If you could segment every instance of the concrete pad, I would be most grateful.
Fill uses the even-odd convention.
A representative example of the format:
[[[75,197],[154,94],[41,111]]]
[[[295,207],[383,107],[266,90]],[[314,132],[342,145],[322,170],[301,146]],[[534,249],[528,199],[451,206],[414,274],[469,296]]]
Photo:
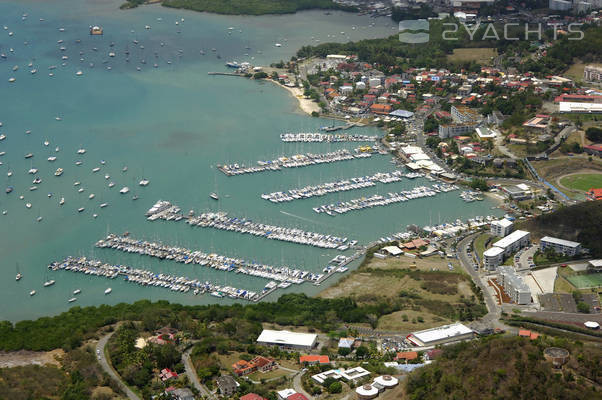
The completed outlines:
[[[574,271],[581,272],[579,271],[584,271],[587,269],[588,265],[588,263],[578,263],[574,264],[569,264],[569,267]]]
[[[539,295],[543,293],[539,286],[537,284],[533,277],[530,275],[528,275],[524,277],[524,281],[528,286],[531,292],[531,296],[535,305],[539,308]]]
[[[557,271],[558,267],[552,267],[544,269],[538,270],[531,273],[533,277],[539,285],[544,293],[553,293],[554,289],[554,283],[557,275]]]

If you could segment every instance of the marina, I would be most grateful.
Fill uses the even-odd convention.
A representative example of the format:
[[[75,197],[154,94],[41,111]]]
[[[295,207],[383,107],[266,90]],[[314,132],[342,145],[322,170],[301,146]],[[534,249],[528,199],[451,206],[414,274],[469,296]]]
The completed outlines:
[[[216,293],[222,295],[218,297],[226,296],[237,299],[253,301],[258,301],[263,293],[258,293],[229,286],[224,286],[213,284],[207,281],[202,282],[197,279],[190,279],[186,277],[159,273],[148,270],[121,265],[113,265],[97,260],[90,260],[85,257],[68,257],[62,261],[49,263],[48,268],[53,271],[65,271],[110,279],[115,279],[121,276],[126,282],[137,284],[141,286],[153,286],[168,289],[174,292],[187,293],[192,290],[194,294],[205,293]],[[105,290],[105,295],[109,294],[112,290],[109,288]]]
[[[380,172],[370,176],[356,177],[348,179],[311,186],[306,186],[302,188],[292,189],[285,192],[274,192],[267,194],[262,194],[261,198],[268,200],[274,203],[286,202],[320,196],[338,192],[356,190],[376,186],[376,182],[387,184],[401,181],[404,174],[401,170],[388,173]]]
[[[230,231],[246,234],[273,240],[277,240],[327,249],[335,249],[343,251],[348,249],[346,243],[349,239],[346,237],[342,238],[337,236],[305,231],[297,228],[290,228],[260,223],[244,218],[231,217],[225,212],[211,212],[194,215],[184,216],[180,208],[167,201],[160,200],[146,212],[147,220],[152,221],[159,219],[170,221],[177,221],[186,220],[189,225],[193,226]]]
[[[95,246],[99,248],[108,248],[130,253],[135,253],[158,258],[164,260],[172,260],[179,263],[200,265],[219,270],[249,275],[271,280],[296,284],[321,281],[324,275],[284,266],[276,267],[255,262],[251,262],[238,258],[233,258],[213,253],[207,253],[200,251],[193,251],[185,248],[140,240],[128,237],[111,234],[104,239],[98,241]],[[346,257],[342,256],[345,262]]]
[[[380,153],[368,146],[368,147],[355,149],[353,153],[347,149],[343,149],[331,152],[319,154],[308,153],[289,156],[283,156],[273,160],[265,161],[257,161],[258,165],[252,166],[247,166],[237,163],[225,165],[218,165],[217,168],[225,174],[230,176],[280,170],[283,168],[297,168],[315,165],[345,161],[362,158],[368,158],[375,154]]]
[[[430,187],[421,186],[408,190],[395,193],[388,193],[386,196],[377,194],[371,196],[354,199],[344,202],[333,203],[313,208],[314,212],[319,213],[325,213],[331,216],[369,208],[387,206],[393,204],[426,197],[433,197],[442,192],[447,192],[458,189],[456,185],[436,184]]]
[[[280,136],[282,142],[289,143],[328,143],[351,142],[374,142],[378,140],[378,136],[374,135],[356,134],[335,134],[313,133],[282,133]]]

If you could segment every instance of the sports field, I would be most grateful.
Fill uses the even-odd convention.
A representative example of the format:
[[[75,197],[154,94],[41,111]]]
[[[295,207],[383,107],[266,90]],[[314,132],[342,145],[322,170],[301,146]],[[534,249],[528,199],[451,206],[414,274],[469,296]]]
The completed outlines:
[[[452,62],[474,61],[480,64],[487,65],[491,65],[491,59],[498,55],[496,48],[461,48],[453,50],[453,54],[447,56],[448,60]]]
[[[564,186],[568,188],[580,190],[587,191],[592,188],[602,188],[602,173],[599,174],[593,173],[591,174],[578,174],[565,176],[560,179],[560,183]]]
[[[592,273],[594,274],[574,275],[565,277],[569,282],[579,289],[598,287],[602,286],[602,273]]]

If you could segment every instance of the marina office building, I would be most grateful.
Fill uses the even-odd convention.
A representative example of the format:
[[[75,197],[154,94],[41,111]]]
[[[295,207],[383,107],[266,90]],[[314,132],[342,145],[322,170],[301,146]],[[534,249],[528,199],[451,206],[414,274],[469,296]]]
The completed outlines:
[[[540,247],[541,251],[545,251],[546,249],[551,248],[557,253],[562,254],[568,256],[573,256],[578,255],[581,251],[581,245],[580,243],[557,238],[546,236],[540,240]]]
[[[530,241],[530,233],[526,231],[516,230],[493,244],[493,247],[487,250],[483,254],[483,264],[488,269],[493,269],[502,263],[504,259],[520,249],[528,245]]]
[[[495,221],[491,222],[490,227],[490,231],[492,235],[500,237],[504,237],[511,233],[514,227],[513,222],[505,218]]]
[[[316,345],[317,339],[317,334],[311,334],[292,332],[284,330],[279,331],[273,330],[263,330],[259,337],[257,339],[257,344],[268,346],[278,346],[284,349],[309,351]]]
[[[519,275],[517,275],[513,268],[509,266],[500,266],[499,268],[501,284],[503,285],[504,291],[511,299],[516,304],[531,304],[531,293],[529,287]]]

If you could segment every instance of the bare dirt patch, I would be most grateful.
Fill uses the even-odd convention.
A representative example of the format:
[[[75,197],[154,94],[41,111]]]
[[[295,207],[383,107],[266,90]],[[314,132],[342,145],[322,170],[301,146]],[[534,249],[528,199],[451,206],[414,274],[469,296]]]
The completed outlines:
[[[61,365],[58,360],[63,357],[65,353],[61,348],[47,352],[36,352],[23,350],[15,352],[0,352],[0,368],[10,368],[19,366],[34,365],[54,365],[60,367]]]

